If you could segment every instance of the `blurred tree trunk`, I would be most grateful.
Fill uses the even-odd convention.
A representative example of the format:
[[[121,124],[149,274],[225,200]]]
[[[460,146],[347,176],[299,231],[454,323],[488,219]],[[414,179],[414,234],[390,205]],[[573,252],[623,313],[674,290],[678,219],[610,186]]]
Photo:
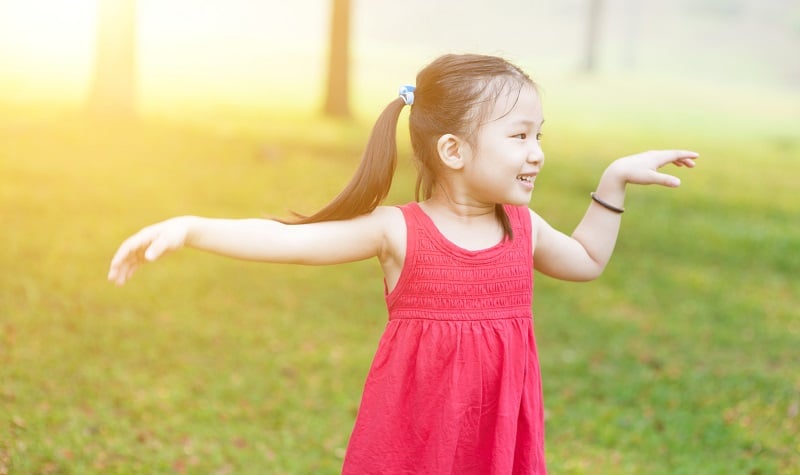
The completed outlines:
[[[640,39],[640,27],[642,20],[642,7],[641,0],[627,0],[625,3],[625,23],[623,35],[622,54],[622,63],[624,68],[631,70],[635,69],[638,65],[638,46]]]
[[[587,30],[583,70],[588,73],[594,72],[597,68],[597,55],[600,38],[600,26],[603,10],[603,0],[588,0]]]
[[[136,118],[136,0],[98,0],[96,49],[93,78],[89,93],[87,107],[90,114],[97,117],[127,120]]]
[[[332,0],[331,22],[328,70],[324,108],[324,114],[331,117],[350,118],[349,97],[349,70],[350,0]]]

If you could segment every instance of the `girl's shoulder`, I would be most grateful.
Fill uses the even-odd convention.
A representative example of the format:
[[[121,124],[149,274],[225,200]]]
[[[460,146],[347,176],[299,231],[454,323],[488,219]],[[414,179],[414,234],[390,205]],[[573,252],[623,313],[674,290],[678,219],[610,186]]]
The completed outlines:
[[[380,225],[386,238],[391,241],[405,243],[406,227],[405,218],[402,210],[400,206],[377,206],[370,214],[370,218]]]
[[[403,221],[403,214],[401,208],[403,206],[409,206],[407,205],[398,206],[394,205],[382,205],[375,208],[370,214],[374,217],[381,220],[385,221],[390,224],[399,221]]]

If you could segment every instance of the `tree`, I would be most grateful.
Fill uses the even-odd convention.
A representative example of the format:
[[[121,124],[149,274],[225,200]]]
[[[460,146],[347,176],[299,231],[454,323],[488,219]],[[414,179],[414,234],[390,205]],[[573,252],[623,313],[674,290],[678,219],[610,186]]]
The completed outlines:
[[[349,97],[349,70],[350,0],[332,0],[329,60],[324,109],[324,114],[331,117],[350,118]]]
[[[625,5],[625,25],[623,26],[622,45],[622,63],[624,68],[631,69],[635,69],[638,62],[638,47],[640,43],[640,26],[642,22],[642,5],[640,0],[626,0]]]
[[[586,38],[584,63],[583,70],[588,73],[592,73],[596,70],[597,62],[597,54],[600,37],[600,25],[603,9],[603,0],[588,0],[587,33]]]
[[[97,39],[93,78],[88,98],[87,108],[91,114],[102,118],[125,119],[134,119],[136,114],[136,0],[98,0]]]

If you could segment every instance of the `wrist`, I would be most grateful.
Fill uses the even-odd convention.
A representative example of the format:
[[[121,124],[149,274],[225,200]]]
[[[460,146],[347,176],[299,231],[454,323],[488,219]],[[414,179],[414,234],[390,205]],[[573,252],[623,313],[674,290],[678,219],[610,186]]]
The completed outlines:
[[[615,213],[620,214],[624,213],[625,210],[624,207],[618,206],[610,203],[601,198],[597,192],[593,192],[589,194],[593,201],[601,206],[606,209]]]
[[[174,227],[178,230],[179,235],[183,235],[182,246],[184,247],[188,246],[191,247],[193,242],[195,241],[198,233],[198,226],[200,218],[193,216],[187,215],[173,218],[169,220]]]
[[[591,195],[594,202],[610,210],[620,213],[624,211],[625,191],[627,181],[624,172],[624,168],[617,160],[606,168],[602,175],[595,191]]]
[[[601,176],[597,187],[595,191],[601,196],[616,201],[620,201],[624,199],[627,180],[622,166],[616,161],[609,165]]]
[[[629,180],[625,172],[625,167],[621,160],[622,159],[617,159],[606,168],[601,177],[601,183],[604,182],[611,186],[615,186],[623,189]]]

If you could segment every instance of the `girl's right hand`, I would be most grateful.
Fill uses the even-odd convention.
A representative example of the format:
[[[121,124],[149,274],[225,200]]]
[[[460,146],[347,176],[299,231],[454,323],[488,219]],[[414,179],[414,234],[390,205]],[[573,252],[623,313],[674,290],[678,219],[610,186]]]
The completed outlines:
[[[165,254],[183,247],[188,233],[188,217],[177,217],[144,228],[124,241],[119,248],[112,259],[107,279],[119,286],[123,285],[142,264],[153,261]]]

